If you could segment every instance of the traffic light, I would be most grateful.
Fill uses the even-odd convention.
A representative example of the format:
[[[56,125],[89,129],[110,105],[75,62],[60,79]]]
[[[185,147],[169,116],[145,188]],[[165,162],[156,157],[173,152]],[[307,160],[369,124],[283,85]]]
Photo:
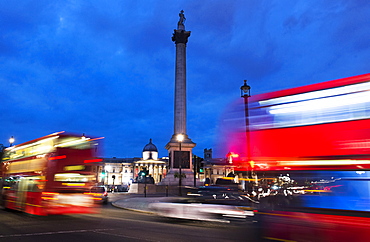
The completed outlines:
[[[202,162],[204,159],[195,155],[193,157],[194,166],[196,170],[197,173],[204,173],[204,164]]]
[[[198,172],[200,173],[204,173],[204,163],[201,161],[203,161],[202,157],[201,159],[198,163]]]
[[[101,177],[104,178],[106,175],[106,171],[104,169],[101,173]]]

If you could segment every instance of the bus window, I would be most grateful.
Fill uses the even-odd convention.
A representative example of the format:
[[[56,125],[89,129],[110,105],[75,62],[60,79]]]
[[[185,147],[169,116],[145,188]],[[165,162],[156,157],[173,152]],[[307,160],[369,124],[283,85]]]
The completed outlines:
[[[54,179],[54,181],[63,182],[86,182],[90,181],[95,178],[94,177],[93,175],[85,175],[77,173],[58,173],[60,174],[55,174]]]

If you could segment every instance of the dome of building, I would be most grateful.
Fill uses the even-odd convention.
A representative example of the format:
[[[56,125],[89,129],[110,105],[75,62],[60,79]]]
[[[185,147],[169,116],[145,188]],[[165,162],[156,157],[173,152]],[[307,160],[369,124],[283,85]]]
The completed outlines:
[[[143,149],[143,152],[147,151],[158,152],[157,147],[152,143],[152,139],[150,139],[150,142],[146,145],[145,146]]]
[[[143,160],[157,160],[158,158],[158,151],[156,146],[152,143],[152,139],[150,139],[150,142],[144,147],[143,152]]]

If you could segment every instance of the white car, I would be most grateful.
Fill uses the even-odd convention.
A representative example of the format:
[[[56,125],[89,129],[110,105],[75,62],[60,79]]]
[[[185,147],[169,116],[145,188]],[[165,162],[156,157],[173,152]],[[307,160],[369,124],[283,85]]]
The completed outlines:
[[[222,222],[229,223],[231,219],[241,219],[245,220],[249,217],[253,217],[254,213],[251,208],[238,206],[217,204],[210,204],[200,203],[188,201],[181,201],[176,202],[159,202],[150,204],[149,208],[153,210],[157,215],[165,217],[174,218],[194,220],[208,221],[215,222]]]

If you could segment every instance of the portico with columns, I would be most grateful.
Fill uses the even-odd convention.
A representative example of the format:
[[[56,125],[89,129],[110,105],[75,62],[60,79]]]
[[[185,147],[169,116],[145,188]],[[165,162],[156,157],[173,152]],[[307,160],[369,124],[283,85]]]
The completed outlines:
[[[154,178],[154,183],[158,183],[166,176],[167,170],[167,162],[162,159],[158,159],[158,151],[156,146],[152,143],[152,139],[150,139],[149,143],[143,148],[142,159],[142,160],[135,161],[133,165],[134,167],[134,178],[138,177],[140,171],[144,170],[144,169],[148,171],[148,175]]]

